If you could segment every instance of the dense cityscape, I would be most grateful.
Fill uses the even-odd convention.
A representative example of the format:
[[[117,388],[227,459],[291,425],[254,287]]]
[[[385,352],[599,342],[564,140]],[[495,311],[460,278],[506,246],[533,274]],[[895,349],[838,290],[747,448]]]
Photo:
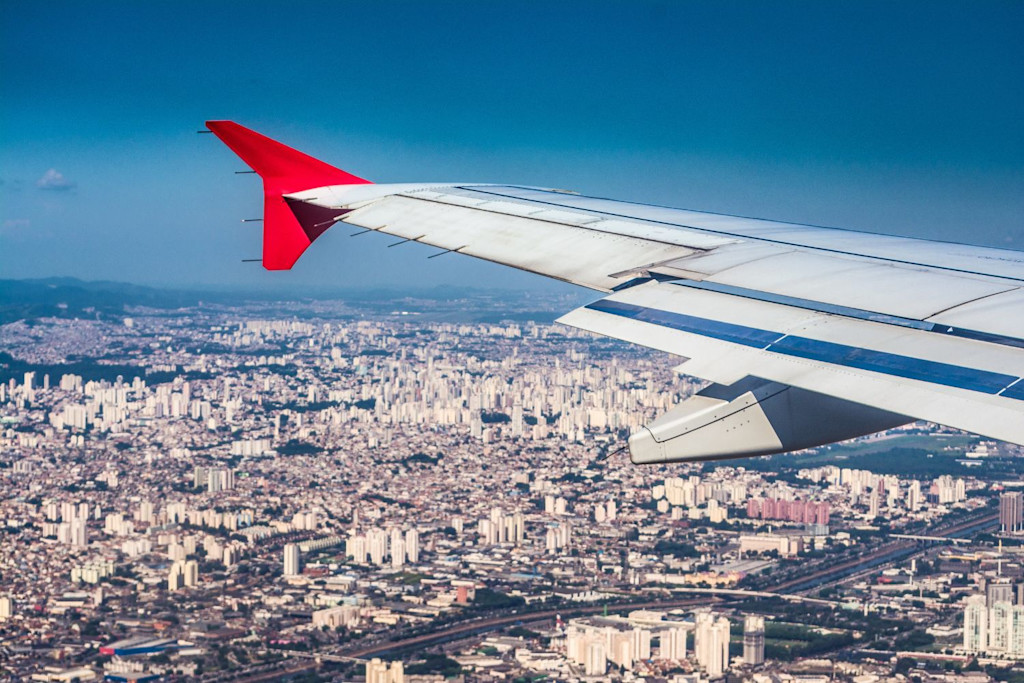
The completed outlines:
[[[673,370],[681,359],[589,335],[548,321],[572,306],[554,294],[511,303],[493,295],[467,294],[426,301],[301,301],[150,307],[15,319],[0,326],[0,514],[0,680],[356,680],[377,683],[424,681],[750,681],[754,683],[906,680],[963,683],[1024,679],[1024,459],[1019,449],[921,423],[846,444],[783,456],[687,465],[635,466],[621,449],[628,435],[701,387]]]

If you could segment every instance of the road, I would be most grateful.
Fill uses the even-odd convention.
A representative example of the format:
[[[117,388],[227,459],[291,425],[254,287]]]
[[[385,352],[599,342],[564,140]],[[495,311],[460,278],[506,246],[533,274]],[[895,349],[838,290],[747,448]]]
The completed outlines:
[[[868,564],[876,569],[894,559],[901,559],[927,548],[914,541],[903,539],[885,543],[869,553],[771,586],[762,591],[708,590],[701,593],[713,593],[711,597],[655,600],[609,605],[572,606],[564,605],[559,608],[535,611],[522,611],[456,623],[433,632],[359,647],[338,647],[313,653],[289,652],[290,656],[316,658],[327,661],[350,661],[363,659],[392,651],[426,647],[467,635],[474,635],[497,630],[518,623],[529,624],[552,619],[559,615],[567,618],[602,612],[606,609],[617,612],[626,610],[649,609],[665,610],[707,604],[732,597],[779,595],[784,598],[799,599],[799,588],[811,584],[810,589],[815,589],[832,579],[839,579],[861,572]],[[996,521],[999,514],[991,513],[946,526],[941,526],[928,530],[928,535],[938,538],[953,537]]]
[[[778,593],[791,592],[799,592],[803,586],[807,589],[818,589],[831,578],[840,578],[845,575],[862,571],[869,566],[874,568],[886,564],[889,558],[903,560],[908,556],[925,550],[928,546],[915,541],[901,540],[886,543],[867,554],[767,587],[766,591]],[[967,531],[982,527],[997,520],[999,513],[991,513],[946,526],[936,527],[927,534],[939,538],[954,537]]]
[[[705,597],[697,598],[650,600],[641,602],[593,605],[580,607],[568,605],[555,609],[550,609],[531,612],[520,612],[455,624],[434,632],[357,648],[347,649],[341,648],[325,657],[323,651],[309,655],[342,660],[361,659],[390,651],[421,647],[453,639],[461,635],[476,634],[497,630],[520,622],[526,624],[555,619],[556,616],[573,617],[602,612],[606,609],[610,611],[620,612],[625,610],[654,609],[664,610],[706,604],[714,600]]]

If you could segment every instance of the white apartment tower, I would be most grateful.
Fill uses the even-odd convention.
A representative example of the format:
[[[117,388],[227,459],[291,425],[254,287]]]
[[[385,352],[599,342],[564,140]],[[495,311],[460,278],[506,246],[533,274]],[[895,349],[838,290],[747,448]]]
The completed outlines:
[[[173,592],[181,589],[184,583],[184,561],[178,560],[173,563],[169,571],[168,577],[167,590]]]
[[[198,583],[198,564],[196,560],[190,560],[185,563],[183,572],[184,584],[187,587],[195,587]]]
[[[700,612],[696,616],[695,652],[698,662],[702,666],[709,677],[716,677],[723,674],[729,662],[728,647],[729,649],[730,628],[729,621],[723,617],[716,618],[712,612]]]
[[[404,567],[406,550],[405,551],[404,535],[401,529],[397,528],[391,528],[390,537],[390,549],[391,563],[393,568],[399,568]]]
[[[607,659],[605,643],[599,640],[592,640],[585,643],[584,658],[584,669],[587,676],[602,676],[606,673],[607,667]]]
[[[916,480],[910,481],[907,497],[907,508],[912,511],[916,511],[920,509],[922,501],[922,497],[920,481]]]
[[[373,529],[368,532],[367,537],[367,544],[371,562],[375,565],[382,565],[387,554],[387,547],[388,537],[386,531],[379,529]]]
[[[968,597],[964,615],[964,633],[963,648],[968,652],[984,652],[988,645],[988,610],[982,595]]]
[[[86,517],[76,517],[71,520],[70,525],[70,541],[72,546],[79,547],[85,547],[88,545],[87,532]]]
[[[682,628],[673,628],[660,633],[660,659],[681,661],[687,658],[687,631]]]
[[[0,597],[0,620],[8,620],[13,614],[13,602],[11,598],[7,597]]]
[[[405,683],[403,663],[397,660],[390,665],[377,658],[375,658],[366,664],[365,679],[367,683]]]
[[[414,529],[408,529],[405,534],[405,550],[409,562],[414,565],[419,563],[419,554],[420,550],[418,530]]]
[[[292,542],[284,546],[284,576],[296,576],[300,574],[300,552],[298,546]]]

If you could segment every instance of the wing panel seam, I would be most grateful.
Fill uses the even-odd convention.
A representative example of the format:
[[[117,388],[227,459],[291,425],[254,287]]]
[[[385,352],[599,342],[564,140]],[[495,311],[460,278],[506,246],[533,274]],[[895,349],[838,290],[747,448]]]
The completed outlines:
[[[456,186],[461,189],[495,196],[548,205],[566,209],[588,212],[630,220],[685,229],[705,233],[731,237],[741,240],[756,241],[839,255],[850,256],[885,263],[897,264],[983,277],[992,280],[1005,280],[1024,283],[1024,278],[1005,275],[996,275],[970,270],[877,256],[855,252],[810,245],[744,234],[698,227],[686,224],[649,218],[642,218],[591,208],[568,207],[564,205],[542,200],[512,197],[471,186]],[[868,233],[809,225],[785,223],[797,227],[805,227],[887,237],[895,237],[878,233]],[[655,208],[671,209],[671,207],[633,203],[639,206],[651,206]],[[604,201],[618,201],[579,195],[575,195],[587,199],[594,199]],[[520,189],[529,189],[533,191],[544,191],[534,188],[522,188],[515,186],[505,186]],[[725,214],[711,214],[739,218],[744,218]],[[749,219],[766,221],[768,219]]]
[[[1000,395],[1024,401],[1024,393],[1016,397],[1015,392],[1003,393],[1021,381],[1020,377],[841,344],[792,335],[641,306],[618,301],[600,300],[585,306],[590,310],[620,316],[786,356],[805,359],[857,370],[861,370],[993,395]]]

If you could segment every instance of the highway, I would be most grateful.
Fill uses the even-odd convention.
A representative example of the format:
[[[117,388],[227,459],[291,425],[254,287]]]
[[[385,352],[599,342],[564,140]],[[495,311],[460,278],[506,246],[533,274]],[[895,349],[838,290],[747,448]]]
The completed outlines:
[[[322,651],[314,654],[306,653],[288,653],[318,657],[328,660],[343,660],[362,659],[391,651],[422,647],[456,638],[463,635],[476,634],[497,630],[520,622],[526,624],[555,619],[559,615],[566,618],[603,612],[606,608],[611,612],[621,612],[626,610],[651,609],[661,610],[706,605],[715,599],[702,598],[648,600],[641,602],[592,605],[583,606],[565,605],[559,608],[527,612],[518,612],[455,624],[437,631],[392,641],[382,642],[367,646],[348,649],[341,648],[327,655]]]
[[[841,578],[845,575],[869,568],[876,568],[887,563],[891,559],[906,559],[907,556],[921,552],[928,547],[919,542],[900,538],[901,540],[888,542],[870,552],[852,559],[770,586],[765,590],[775,593],[795,592],[819,588],[832,577]],[[927,535],[942,540],[982,527],[997,520],[999,513],[990,513],[979,517],[975,517],[947,526],[936,527]]]
[[[807,597],[798,593],[819,588],[829,581],[841,580],[868,568],[875,569],[893,560],[901,560],[927,548],[921,543],[934,540],[938,543],[997,521],[998,513],[989,513],[946,526],[935,527],[926,534],[909,538],[903,535],[892,535],[898,539],[883,544],[869,553],[770,586],[760,591],[736,589],[677,589],[676,592],[697,593],[708,597],[680,598],[582,606],[564,605],[557,608],[534,611],[517,610],[510,613],[459,622],[429,633],[349,647],[342,646],[312,653],[302,652],[288,652],[289,656],[339,662],[361,660],[393,651],[425,647],[469,635],[476,635],[496,630],[519,623],[530,624],[553,619],[558,615],[567,618],[609,611],[620,613],[628,610],[647,609],[663,610],[704,605],[732,598],[753,597],[779,597],[790,600],[828,604],[832,602]]]

